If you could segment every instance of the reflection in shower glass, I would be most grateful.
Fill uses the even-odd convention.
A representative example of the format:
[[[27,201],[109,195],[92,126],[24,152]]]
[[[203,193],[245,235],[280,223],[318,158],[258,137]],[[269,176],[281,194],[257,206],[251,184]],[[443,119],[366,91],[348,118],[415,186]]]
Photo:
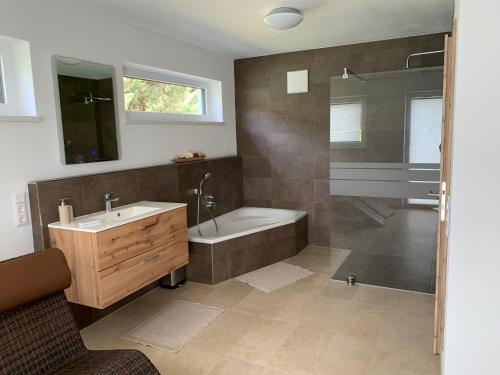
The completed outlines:
[[[361,144],[363,140],[362,128],[363,120],[363,101],[360,100],[354,101],[348,102],[343,102],[331,103],[330,112],[332,126],[330,130],[330,142],[338,147],[341,143],[347,146],[354,146],[357,144]]]
[[[437,222],[437,215],[433,208],[437,202],[428,193],[437,191],[439,180],[442,103],[442,67],[368,74],[331,77],[330,124],[330,159],[331,163],[330,182],[332,226],[331,231],[331,247],[339,249],[347,249],[351,253],[336,270],[332,278],[342,280],[350,273],[356,274],[357,282],[382,286],[433,293],[435,289],[435,262]]]

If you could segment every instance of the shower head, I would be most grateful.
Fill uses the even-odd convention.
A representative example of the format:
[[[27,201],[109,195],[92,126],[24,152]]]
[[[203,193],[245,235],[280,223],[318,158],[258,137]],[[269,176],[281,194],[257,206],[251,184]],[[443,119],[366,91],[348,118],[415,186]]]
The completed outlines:
[[[349,79],[350,77],[351,76],[352,76],[357,79],[363,83],[366,83],[366,80],[361,77],[357,74],[350,70],[346,67],[344,67],[344,71],[342,75],[342,79],[345,80]]]
[[[201,194],[199,195],[203,194],[203,184],[211,177],[211,173],[210,172],[206,172],[208,173],[205,173],[200,181],[198,193]]]

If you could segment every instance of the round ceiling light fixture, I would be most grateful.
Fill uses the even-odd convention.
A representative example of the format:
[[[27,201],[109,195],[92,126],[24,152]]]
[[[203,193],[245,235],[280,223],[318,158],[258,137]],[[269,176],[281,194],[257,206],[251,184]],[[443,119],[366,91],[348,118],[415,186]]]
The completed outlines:
[[[265,23],[272,27],[276,29],[283,30],[289,29],[294,27],[301,23],[303,19],[303,17],[300,11],[294,8],[288,7],[280,7],[272,10],[264,19]]]

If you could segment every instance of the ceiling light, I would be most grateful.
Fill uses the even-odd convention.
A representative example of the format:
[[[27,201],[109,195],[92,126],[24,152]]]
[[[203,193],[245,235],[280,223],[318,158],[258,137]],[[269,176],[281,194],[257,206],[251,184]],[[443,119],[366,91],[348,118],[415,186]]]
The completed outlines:
[[[282,30],[289,29],[296,26],[303,21],[303,17],[300,11],[296,9],[288,7],[280,7],[272,10],[263,20],[270,26],[276,29]]]

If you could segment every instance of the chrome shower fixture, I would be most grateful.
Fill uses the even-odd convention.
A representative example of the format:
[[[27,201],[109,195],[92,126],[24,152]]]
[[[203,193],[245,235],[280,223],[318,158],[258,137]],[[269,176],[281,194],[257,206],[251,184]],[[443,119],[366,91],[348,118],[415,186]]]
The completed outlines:
[[[350,70],[346,67],[345,66],[343,71],[342,78],[342,79],[346,80],[350,78],[350,76],[352,76],[364,83],[367,81],[361,77],[357,74]]]
[[[406,60],[406,64],[404,68],[405,69],[410,69],[409,63],[410,63],[411,58],[418,56],[421,56],[435,54],[443,53],[445,52],[444,48],[443,50],[437,50],[421,52],[417,53],[413,53],[408,56]]]
[[[212,173],[209,172],[205,173],[200,181],[198,188],[193,188],[189,190],[189,194],[197,196],[197,226],[199,235],[203,236],[199,227],[200,221],[200,202],[205,207],[215,225],[216,233],[220,232],[219,231],[218,225],[214,216],[211,209],[216,209],[216,200],[213,194],[205,194],[203,191],[203,186],[206,181],[210,179]]]

